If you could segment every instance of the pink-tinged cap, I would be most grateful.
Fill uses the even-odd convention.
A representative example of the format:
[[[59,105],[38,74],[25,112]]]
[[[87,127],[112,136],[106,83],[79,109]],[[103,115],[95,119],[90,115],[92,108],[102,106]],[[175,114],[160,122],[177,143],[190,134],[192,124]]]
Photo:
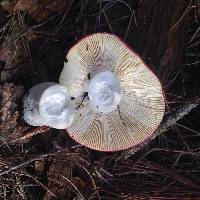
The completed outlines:
[[[96,33],[88,36],[82,39],[70,49],[67,55],[68,62],[65,65],[60,77],[60,84],[66,87],[71,97],[75,97],[75,102],[79,102],[76,114],[71,126],[67,130],[70,136],[79,143],[93,149],[101,151],[117,151],[139,145],[151,137],[161,122],[165,111],[165,102],[163,92],[160,81],[156,76],[145,64],[139,56],[135,53],[120,39],[115,35],[104,33]],[[100,105],[103,109],[94,109],[94,105],[96,106],[95,94],[97,98],[103,99],[103,101],[112,102],[105,99],[114,93],[118,95],[114,105],[117,107],[106,111],[107,107]],[[102,78],[105,74],[96,76],[103,72],[108,72],[113,74],[114,79],[119,80],[120,88],[116,80],[113,82],[108,78]],[[81,104],[80,99],[85,92],[91,93],[88,98],[85,98]],[[110,91],[105,94],[102,88],[109,86],[105,90]],[[97,80],[103,80],[103,86]],[[98,86],[96,95],[95,88],[95,84]],[[99,87],[102,90],[98,94]],[[105,77],[113,76],[112,75],[105,75]],[[118,89],[114,90],[116,86]],[[93,82],[95,83],[93,87]]]

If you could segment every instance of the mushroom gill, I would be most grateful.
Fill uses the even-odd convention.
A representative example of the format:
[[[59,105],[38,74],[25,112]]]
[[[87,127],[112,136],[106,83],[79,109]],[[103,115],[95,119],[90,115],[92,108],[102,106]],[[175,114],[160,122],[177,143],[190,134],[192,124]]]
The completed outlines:
[[[79,143],[93,149],[104,151],[117,151],[141,144],[150,138],[162,120],[165,109],[165,104],[162,87],[157,77],[145,64],[138,55],[131,50],[124,42],[115,35],[104,33],[98,33],[87,36],[81,40],[68,51],[67,58],[68,62],[64,66],[63,70],[60,77],[60,84],[66,87],[71,97],[75,97],[75,101],[77,105],[77,112],[71,126],[67,128],[69,135]],[[88,98],[83,97],[85,93],[88,93]]]

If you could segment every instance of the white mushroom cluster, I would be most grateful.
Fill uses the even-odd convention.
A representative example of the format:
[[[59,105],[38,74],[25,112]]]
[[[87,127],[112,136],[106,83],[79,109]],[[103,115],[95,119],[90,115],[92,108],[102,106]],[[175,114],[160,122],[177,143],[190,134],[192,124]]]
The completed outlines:
[[[104,151],[116,151],[139,145],[150,138],[162,120],[165,109],[165,104],[162,87],[157,77],[145,64],[138,55],[133,52],[124,42],[115,35],[104,33],[97,33],[86,37],[81,40],[68,51],[67,58],[68,62],[64,66],[63,70],[60,76],[59,84],[51,85],[53,83],[44,83],[44,85],[34,86],[26,97],[24,103],[24,118],[26,122],[35,126],[46,125],[60,129],[65,128],[70,136],[79,143],[93,149]],[[41,88],[36,90],[34,87]]]

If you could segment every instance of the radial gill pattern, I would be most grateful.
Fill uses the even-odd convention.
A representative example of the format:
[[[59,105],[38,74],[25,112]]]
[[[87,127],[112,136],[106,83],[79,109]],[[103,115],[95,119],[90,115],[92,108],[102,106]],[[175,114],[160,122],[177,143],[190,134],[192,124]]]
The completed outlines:
[[[108,70],[114,73],[120,81],[122,92],[122,99],[117,109],[107,114],[96,113],[90,108],[89,101],[86,97],[78,108],[76,115],[71,127],[70,126],[67,130],[71,137],[78,142],[90,148],[102,151],[116,151],[128,148],[139,144],[143,142],[151,136],[162,120],[165,109],[165,104],[163,95],[161,85],[157,77],[153,73],[134,52],[123,43],[117,36],[104,33],[97,33],[84,38],[74,46],[70,50],[66,57],[68,61],[65,65],[60,77],[60,83],[66,87],[72,97],[79,97],[84,94],[86,84],[88,80],[88,74],[91,74],[100,69]]]

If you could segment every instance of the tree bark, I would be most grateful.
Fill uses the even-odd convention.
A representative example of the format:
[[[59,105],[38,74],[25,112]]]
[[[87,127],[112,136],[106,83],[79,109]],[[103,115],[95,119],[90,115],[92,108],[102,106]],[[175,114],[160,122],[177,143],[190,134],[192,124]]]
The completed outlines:
[[[154,70],[158,72],[161,79],[164,85],[173,78],[179,68],[179,65],[186,42],[186,38],[189,27],[194,18],[194,8],[192,0],[158,0],[154,1],[150,0],[144,0],[140,5],[137,13],[137,17],[138,27],[140,34],[140,38],[142,49],[142,56],[146,63],[154,68]]]

